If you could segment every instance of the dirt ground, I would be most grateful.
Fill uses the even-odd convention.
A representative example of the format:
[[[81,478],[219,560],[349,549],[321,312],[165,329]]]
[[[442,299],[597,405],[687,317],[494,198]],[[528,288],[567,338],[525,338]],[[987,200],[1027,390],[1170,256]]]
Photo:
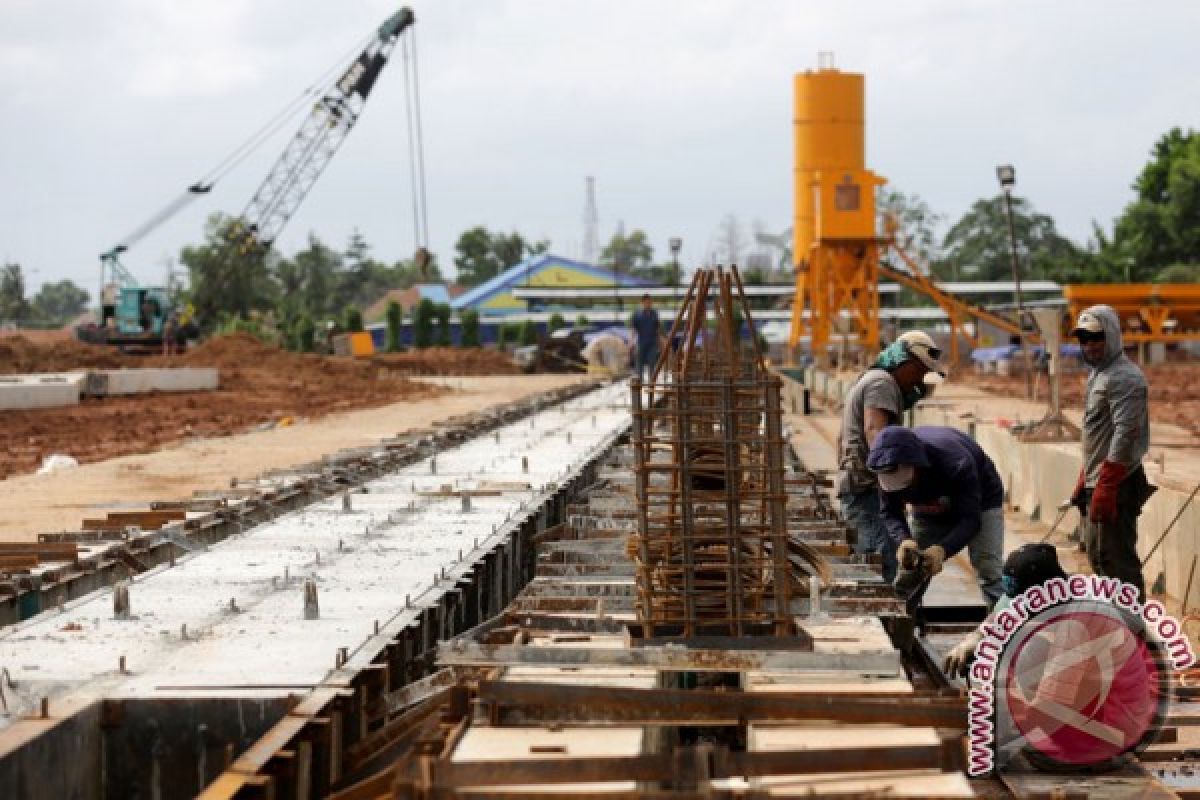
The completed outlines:
[[[368,445],[379,440],[451,417],[586,379],[577,375],[539,375],[531,376],[487,376],[417,379],[413,383],[430,394],[412,396],[374,408],[340,411],[318,419],[300,420],[295,425],[214,438],[188,438],[153,452],[114,458],[46,475],[23,475],[0,481],[0,540],[32,541],[39,532],[77,530],[82,518],[103,515],[102,509],[143,508],[149,501],[186,499],[195,491],[227,488],[231,478],[249,479],[266,471],[304,464],[343,448]]]
[[[1200,364],[1180,363],[1144,367],[1150,394],[1150,414],[1152,422],[1173,424],[1200,436]],[[1017,376],[979,375],[966,370],[954,372],[953,382],[976,387],[1003,396],[1024,397],[1025,387],[1024,377]],[[1064,408],[1082,410],[1086,373],[1081,371],[1064,375],[1062,383],[1062,401]],[[1045,400],[1049,395],[1044,376],[1038,383],[1038,399]]]
[[[389,354],[361,360],[281,351],[243,333],[211,339],[187,354],[167,358],[126,356],[110,349],[88,345],[70,339],[33,341],[21,336],[0,337],[0,374],[67,371],[72,369],[168,366],[211,366],[220,369],[218,391],[85,399],[79,406],[6,412],[0,425],[0,479],[32,472],[51,454],[68,454],[83,464],[153,450],[174,442],[232,434],[353,409],[372,408],[403,400],[425,400],[447,392],[445,388],[409,379],[413,375],[456,374],[507,374],[513,370],[506,356],[493,352],[436,348],[415,353]]]

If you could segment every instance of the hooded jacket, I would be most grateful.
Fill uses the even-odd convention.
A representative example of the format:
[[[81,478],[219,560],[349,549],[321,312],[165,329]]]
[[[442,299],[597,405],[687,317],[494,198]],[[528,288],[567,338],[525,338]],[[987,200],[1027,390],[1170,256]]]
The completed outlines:
[[[981,512],[1002,506],[1004,491],[1000,477],[992,461],[973,439],[956,429],[937,426],[923,426],[910,429],[893,425],[880,432],[870,450],[867,465],[872,470],[898,465],[912,465],[918,468],[914,483],[899,492],[881,492],[883,524],[891,539],[897,544],[912,536],[905,515],[905,505],[913,505],[916,515],[953,526],[945,540],[939,542],[948,558],[960,552],[981,529]]]
[[[1100,320],[1105,332],[1105,349],[1103,359],[1097,364],[1092,364],[1086,387],[1085,409],[1083,414],[1082,447],[1086,486],[1094,489],[1104,460],[1121,463],[1131,472],[1139,466],[1148,449],[1149,431],[1147,385],[1143,372],[1124,354],[1119,317],[1108,305],[1097,305],[1086,309]]]

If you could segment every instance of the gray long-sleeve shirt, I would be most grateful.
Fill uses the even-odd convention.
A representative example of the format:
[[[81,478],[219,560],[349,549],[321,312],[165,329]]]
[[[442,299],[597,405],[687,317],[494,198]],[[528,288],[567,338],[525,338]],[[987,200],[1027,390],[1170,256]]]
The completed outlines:
[[[1090,489],[1096,485],[1101,466],[1107,460],[1121,463],[1131,471],[1139,466],[1148,449],[1149,441],[1148,399],[1147,384],[1142,370],[1124,354],[1119,317],[1113,309],[1105,304],[1086,309],[1101,321],[1105,332],[1105,353],[1100,363],[1093,365],[1087,381],[1085,409],[1083,416],[1082,445],[1086,484]]]

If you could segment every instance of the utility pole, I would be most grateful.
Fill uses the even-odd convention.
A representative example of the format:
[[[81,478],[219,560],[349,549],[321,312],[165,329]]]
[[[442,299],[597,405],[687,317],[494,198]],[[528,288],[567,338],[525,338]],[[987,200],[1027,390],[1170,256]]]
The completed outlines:
[[[1001,165],[995,169],[1003,191],[1011,255],[1011,263],[1014,285],[1014,294],[1018,331],[1018,337],[1022,354],[1026,399],[1032,399],[1032,365],[1024,325],[1024,314],[1021,294],[1020,269],[1011,204],[1011,192],[1015,182],[1015,168],[1010,165]]]

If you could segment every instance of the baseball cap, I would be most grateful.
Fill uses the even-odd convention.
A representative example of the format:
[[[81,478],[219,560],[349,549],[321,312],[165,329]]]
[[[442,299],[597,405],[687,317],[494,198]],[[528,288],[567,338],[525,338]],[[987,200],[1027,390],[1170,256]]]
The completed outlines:
[[[1078,316],[1076,324],[1072,331],[1072,335],[1076,335],[1080,332],[1097,333],[1104,333],[1104,327],[1102,322],[1099,317],[1090,311],[1085,310]]]
[[[922,331],[908,331],[898,337],[898,341],[902,342],[906,352],[920,360],[925,367],[943,377],[946,375],[946,368],[941,362],[942,352],[930,336]]]
[[[915,467],[911,464],[904,464],[900,465],[893,465],[889,470],[876,472],[881,489],[886,492],[895,492],[904,490],[912,484],[915,474]]]
[[[1067,578],[1066,574],[1058,560],[1056,547],[1048,543],[1028,543],[1010,553],[1004,564],[1003,570],[1006,586],[1011,583],[1016,591],[1012,595],[1055,578]]]

